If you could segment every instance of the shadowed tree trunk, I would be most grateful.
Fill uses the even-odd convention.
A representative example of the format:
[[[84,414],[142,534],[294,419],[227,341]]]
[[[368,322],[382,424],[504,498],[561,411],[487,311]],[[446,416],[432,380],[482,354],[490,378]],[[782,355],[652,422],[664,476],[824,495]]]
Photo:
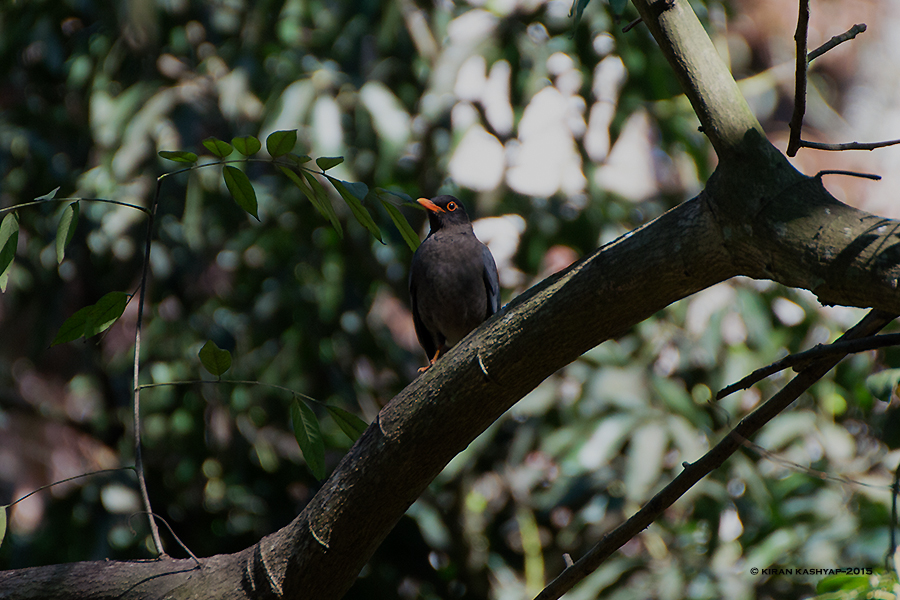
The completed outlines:
[[[88,562],[0,572],[0,598],[339,598],[345,593],[388,532],[444,466],[502,414],[546,378],[604,340],[618,335],[674,302],[738,274],[810,290],[824,303],[876,308],[900,314],[900,260],[895,239],[897,223],[846,206],[830,196],[821,179],[800,174],[767,139],[686,0],[634,1],[669,62],[719,157],[719,165],[702,194],[602,248],[523,293],[394,398],[352,448],[314,498],[291,524],[240,553],[193,560],[164,559],[138,562]]]

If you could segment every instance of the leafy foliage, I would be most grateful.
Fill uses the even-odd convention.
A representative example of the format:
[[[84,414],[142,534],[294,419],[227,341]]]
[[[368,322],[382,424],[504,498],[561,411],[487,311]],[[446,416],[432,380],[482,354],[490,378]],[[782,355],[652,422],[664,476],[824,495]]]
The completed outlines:
[[[225,158],[232,154],[234,150],[231,144],[213,137],[210,137],[203,141],[203,146],[215,156],[219,158]]]
[[[343,432],[349,437],[351,441],[356,441],[368,427],[366,423],[356,415],[338,407],[332,406],[325,406],[329,413]]]
[[[174,161],[191,164],[197,161],[198,157],[195,153],[187,151],[174,151],[162,150],[158,153],[161,158]]]
[[[248,177],[240,170],[230,165],[223,166],[223,174],[226,186],[238,205],[259,221],[257,198],[255,191]]]
[[[169,170],[157,208],[143,340],[143,377],[156,383],[195,379],[197,355],[210,373],[277,385],[322,399],[330,418],[317,419],[321,408],[241,383],[166,386],[144,390],[145,454],[153,503],[197,555],[240,550],[292,519],[382,405],[414,377],[421,360],[405,307],[406,268],[424,219],[404,206],[414,197],[455,192],[475,216],[517,215],[525,226],[504,267],[505,301],[557,268],[552,257],[574,258],[650,219],[692,194],[711,170],[710,153],[654,44],[646,35],[623,35],[610,12],[634,18],[622,3],[578,2],[579,26],[551,7],[436,5],[417,9],[428,25],[423,33],[389,4],[311,2],[307,8],[138,2],[116,11],[100,2],[13,2],[0,23],[0,55],[18,101],[1,115],[3,210],[58,185],[72,195],[150,206],[160,169]],[[522,597],[633,510],[785,379],[784,374],[715,405],[712,392],[764,363],[831,338],[855,320],[854,311],[821,309],[807,293],[735,280],[675,305],[554,375],[460,455],[411,509],[347,597],[465,598]],[[793,597],[813,593],[817,579],[734,577],[746,565],[880,564],[887,540],[888,495],[885,489],[844,486],[792,465],[884,483],[890,457],[879,437],[897,386],[890,374],[866,378],[899,362],[897,350],[849,360],[755,442],[775,456],[748,448],[572,593],[572,597]],[[119,332],[134,324],[124,291],[137,281],[146,226],[140,211],[104,203],[63,201],[51,193],[36,208],[4,213],[0,233],[0,336],[0,362],[0,384],[35,410],[4,409],[3,449],[12,451],[4,489],[40,484],[30,479],[68,464],[81,473],[107,462],[127,464],[132,338]],[[654,154],[668,157],[654,170],[684,177],[634,199],[604,180],[604,161],[588,156],[583,138],[568,132],[581,188],[543,164],[534,173],[560,182],[548,193],[525,194],[512,188],[509,163],[528,140],[517,127],[542,89],[586,119],[595,104],[612,111],[606,132],[613,149],[642,112],[650,126]],[[42,497],[33,522],[11,515],[0,568],[97,557],[146,557],[146,530],[130,533],[127,507],[118,513],[109,498],[133,489],[132,481],[99,477]],[[448,177],[471,128],[477,140],[492,137],[501,147],[499,184],[484,190]],[[508,84],[512,124],[506,133],[487,120],[495,114],[458,73],[463,58],[468,72]],[[597,98],[590,83],[610,65],[625,72],[614,97]],[[37,465],[21,452],[38,439],[67,460]],[[108,333],[87,344],[62,344],[104,330]],[[469,171],[489,172],[486,160]],[[54,414],[52,424],[31,415]],[[225,368],[232,351],[242,359]]]
[[[320,480],[324,479],[326,474],[325,465],[325,448],[317,417],[310,407],[303,402],[295,399],[291,406],[291,415],[295,437],[307,463],[314,476]]]
[[[226,350],[221,349],[211,340],[206,342],[199,352],[198,355],[204,368],[211,374],[217,377],[220,377],[231,368],[232,362],[231,353]]]
[[[0,290],[5,292],[8,284],[9,276],[15,256],[18,243],[19,231],[19,217],[14,213],[8,213],[0,223]]]
[[[277,131],[269,135],[266,140],[266,148],[270,155],[274,158],[285,155],[293,150],[297,141],[297,134],[296,130],[288,130],[284,131]]]
[[[56,345],[76,340],[82,337],[89,338],[106,330],[123,315],[130,296],[123,292],[109,292],[99,299],[96,303],[78,310],[63,323],[51,345]]]
[[[78,202],[73,202],[67,206],[64,210],[57,229],[56,246],[57,262],[61,264],[65,256],[65,250],[74,236],[78,221],[80,210]]]
[[[232,145],[243,155],[247,157],[251,156],[257,153],[262,148],[260,141],[254,136],[244,136],[242,137],[237,137],[232,140]]]

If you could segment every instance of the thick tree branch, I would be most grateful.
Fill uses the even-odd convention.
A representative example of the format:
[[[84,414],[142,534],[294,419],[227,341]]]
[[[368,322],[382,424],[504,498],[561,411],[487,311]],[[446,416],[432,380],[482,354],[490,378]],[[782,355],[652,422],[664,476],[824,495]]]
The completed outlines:
[[[290,528],[292,535],[265,542],[263,555],[291,553],[284,585],[285,593],[301,592],[320,598],[338,598],[389,530],[443,466],[510,407],[551,374],[603,340],[618,335],[671,302],[733,274],[702,196],[682,205],[644,227],[616,241],[520,296],[394,399],[343,460],[329,480]],[[321,578],[322,571],[334,576]]]
[[[744,148],[746,134],[751,129],[763,136],[763,130],[738,88],[726,65],[722,62],[711,40],[686,0],[634,0],[634,4],[667,59],[701,123],[702,129],[707,136],[721,159]]]
[[[401,392],[382,412],[349,452],[298,518],[284,529],[263,539],[257,546],[231,558],[227,572],[218,575],[243,590],[252,580],[255,593],[283,594],[287,598],[339,598],[352,584],[356,575],[399,518],[445,465],[512,405],[552,373],[606,339],[618,335],[673,302],[735,275],[706,199],[701,195],[608,245],[521,295]],[[176,584],[180,598],[202,591],[208,562],[202,559],[205,569],[185,580],[163,577],[158,584]],[[41,582],[52,567],[28,569],[29,577]],[[182,562],[166,559],[152,563],[182,569]],[[7,597],[28,599],[27,585]],[[15,575],[0,572],[0,590]],[[218,557],[220,566],[229,557]],[[72,594],[69,598],[92,597]]]

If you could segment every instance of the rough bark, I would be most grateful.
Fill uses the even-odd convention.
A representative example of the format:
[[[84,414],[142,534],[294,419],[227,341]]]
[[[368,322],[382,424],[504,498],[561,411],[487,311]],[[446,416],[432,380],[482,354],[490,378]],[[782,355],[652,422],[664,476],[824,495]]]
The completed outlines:
[[[673,302],[739,274],[812,290],[825,303],[872,307],[900,314],[898,223],[864,213],[835,201],[818,178],[801,175],[765,138],[686,0],[634,1],[671,64],[720,158],[720,165],[703,193],[535,286],[516,299],[393,399],[348,453],[312,501],[291,524],[239,554],[205,559],[199,570],[192,561],[166,560],[132,563],[101,562],[51,566],[0,573],[0,598],[66,597],[71,598],[141,597],[204,598],[340,598],[398,519],[444,466],[499,416],[552,373],[605,340],[618,335]]]

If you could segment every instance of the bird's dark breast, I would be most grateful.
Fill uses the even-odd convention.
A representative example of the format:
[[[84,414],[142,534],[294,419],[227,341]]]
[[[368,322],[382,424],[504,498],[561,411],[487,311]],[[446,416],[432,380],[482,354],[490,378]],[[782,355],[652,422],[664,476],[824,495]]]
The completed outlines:
[[[446,340],[448,346],[454,345],[484,321],[488,315],[487,299],[483,277],[484,266],[481,253],[481,243],[472,235],[441,236],[439,232],[423,241],[416,253],[419,259],[414,261],[415,269],[412,275],[415,282],[418,312],[423,324],[430,332],[441,334]]]

